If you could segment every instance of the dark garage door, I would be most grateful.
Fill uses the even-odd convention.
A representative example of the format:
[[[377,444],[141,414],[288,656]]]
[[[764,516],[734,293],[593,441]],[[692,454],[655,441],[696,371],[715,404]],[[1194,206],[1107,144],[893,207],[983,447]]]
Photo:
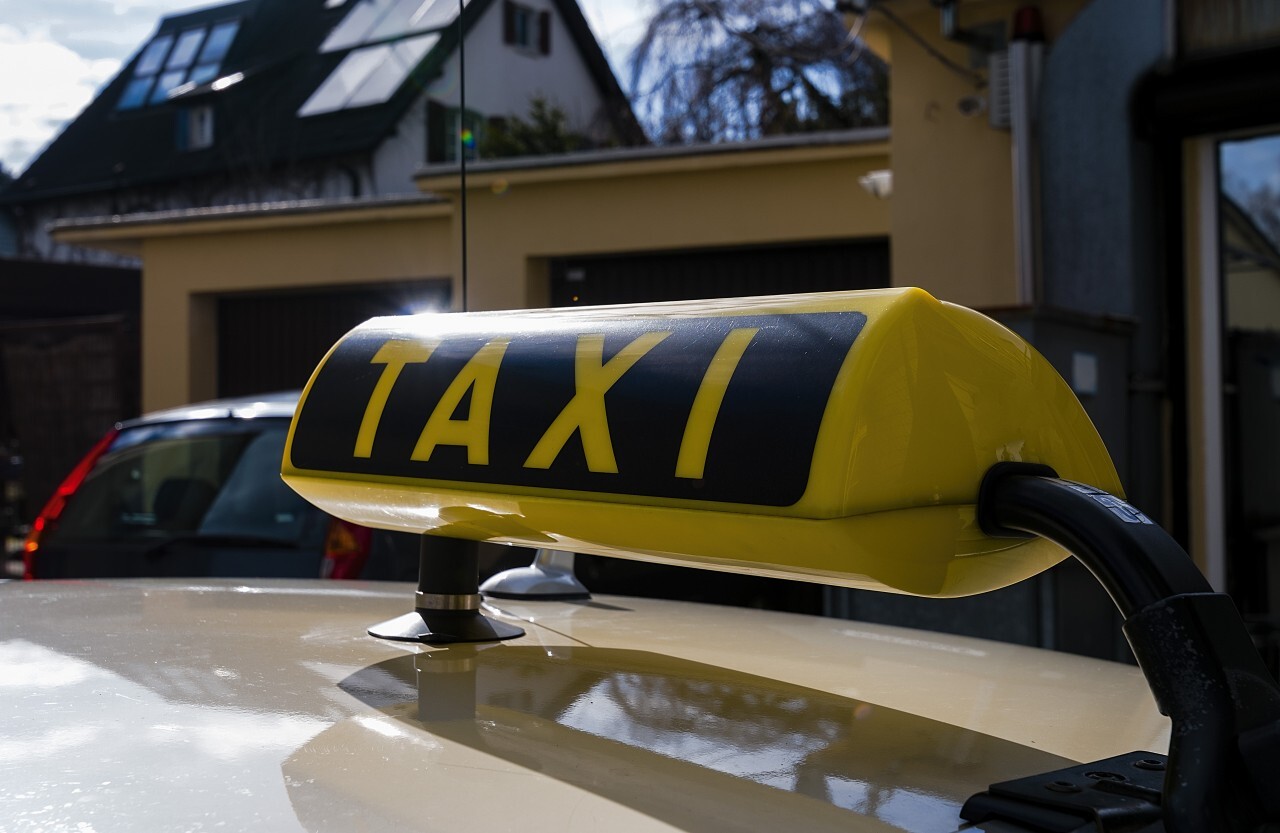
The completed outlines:
[[[374,316],[403,314],[430,306],[447,310],[449,302],[448,280],[426,280],[332,289],[320,292],[238,295],[218,299],[218,396],[236,396],[302,388],[329,348],[350,329]]]
[[[552,306],[611,304],[889,287],[890,277],[888,239],[870,239],[817,242],[797,245],[745,247],[552,259],[550,266]]]

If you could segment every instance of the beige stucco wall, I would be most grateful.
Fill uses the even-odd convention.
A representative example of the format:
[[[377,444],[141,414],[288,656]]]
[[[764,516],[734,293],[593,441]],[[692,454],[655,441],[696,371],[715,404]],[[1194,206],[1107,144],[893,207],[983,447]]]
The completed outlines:
[[[877,142],[872,144],[730,154],[592,165],[556,170],[477,172],[468,179],[469,309],[495,309],[544,306],[549,302],[545,268],[547,257],[882,236],[890,234],[888,203],[872,196],[858,184],[859,176],[888,166],[887,145]],[[457,180],[451,175],[422,177],[420,186],[458,199]]]
[[[891,202],[893,279],[896,285],[919,285],[948,300],[980,308],[1003,307],[1017,304],[1014,239],[1012,146],[1009,132],[990,127],[987,112],[964,116],[958,104],[968,96],[989,96],[989,90],[978,89],[970,79],[948,67],[897,26],[873,11],[865,26],[869,40],[882,52],[887,51],[892,62],[890,97],[894,191]],[[893,5],[905,24],[941,55],[964,68],[970,67],[970,47],[942,38],[939,11],[923,1]],[[969,28],[992,22],[1010,23],[1021,2],[968,2],[960,4],[960,26]],[[1081,0],[1039,2],[1050,43],[1084,4]]]

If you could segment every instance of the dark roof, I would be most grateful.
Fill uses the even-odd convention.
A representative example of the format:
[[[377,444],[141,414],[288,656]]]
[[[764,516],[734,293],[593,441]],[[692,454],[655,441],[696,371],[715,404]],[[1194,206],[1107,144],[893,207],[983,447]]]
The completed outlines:
[[[458,27],[452,24],[439,32],[440,39],[387,102],[299,118],[298,109],[341,62],[348,50],[321,53],[320,45],[353,6],[355,0],[330,8],[321,0],[244,0],[161,19],[156,35],[174,34],[194,26],[240,20],[240,29],[221,65],[220,78],[243,72],[243,80],[215,92],[209,83],[165,103],[125,110],[116,107],[145,48],[139,50],[81,114],[44,151],[0,197],[1,204],[223,175],[241,179],[325,158],[348,158],[372,151],[394,128],[424,87],[435,78],[458,44]],[[591,72],[623,142],[644,140],[626,99],[575,0],[553,0]],[[214,109],[215,141],[210,149],[180,152],[175,146],[179,110],[196,103],[209,103]],[[463,14],[463,30],[469,30],[495,0],[470,0]]]

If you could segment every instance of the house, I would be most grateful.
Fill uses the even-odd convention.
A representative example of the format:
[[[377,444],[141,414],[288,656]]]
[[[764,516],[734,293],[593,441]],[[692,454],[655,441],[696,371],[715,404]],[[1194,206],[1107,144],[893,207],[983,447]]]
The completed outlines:
[[[542,99],[565,112],[569,128],[595,145],[630,145],[645,141],[628,104],[575,0],[470,0],[460,16],[457,0],[244,0],[163,18],[156,31],[103,90],[0,197],[0,205],[17,221],[21,257],[113,261],[110,255],[73,250],[50,239],[45,229],[57,219],[312,199],[354,199],[416,193],[413,173],[424,163],[456,161],[466,132],[468,153],[492,120],[526,116],[534,99]],[[465,115],[461,83],[466,53]]]

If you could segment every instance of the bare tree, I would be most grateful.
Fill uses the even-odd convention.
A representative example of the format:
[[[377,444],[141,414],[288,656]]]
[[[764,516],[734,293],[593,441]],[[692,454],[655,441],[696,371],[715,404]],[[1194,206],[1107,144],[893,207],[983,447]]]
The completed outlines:
[[[888,67],[849,34],[841,14],[815,0],[658,0],[657,10],[631,57],[631,84],[637,113],[657,143],[677,143],[752,139],[771,135],[887,124],[888,117]]]

